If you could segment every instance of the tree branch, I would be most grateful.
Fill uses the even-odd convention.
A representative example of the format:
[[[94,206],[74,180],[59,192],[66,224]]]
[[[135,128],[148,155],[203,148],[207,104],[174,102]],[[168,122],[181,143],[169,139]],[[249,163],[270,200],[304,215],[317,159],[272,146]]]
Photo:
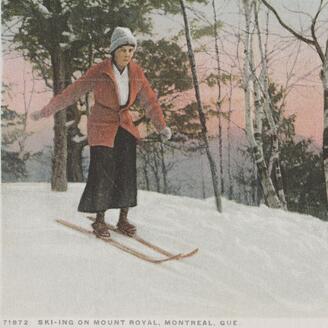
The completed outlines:
[[[41,76],[43,79],[45,83],[48,88],[53,89],[53,85],[49,82],[47,71],[47,70],[44,63],[38,55],[34,56],[40,58],[40,59],[35,61],[34,63],[36,67],[37,67],[39,71]]]
[[[323,0],[321,0],[320,3],[319,7],[315,16],[312,21],[311,28],[311,33],[314,43],[314,45],[318,53],[320,58],[323,63],[325,62],[325,55],[320,45],[319,44],[315,31],[315,27],[317,22],[318,17],[321,12],[322,8]]]
[[[284,22],[279,15],[275,9],[265,0],[261,0],[264,5],[273,13],[281,25],[292,34],[297,38],[308,44],[316,46],[315,45],[315,41],[311,39],[305,37],[300,34],[293,29]]]

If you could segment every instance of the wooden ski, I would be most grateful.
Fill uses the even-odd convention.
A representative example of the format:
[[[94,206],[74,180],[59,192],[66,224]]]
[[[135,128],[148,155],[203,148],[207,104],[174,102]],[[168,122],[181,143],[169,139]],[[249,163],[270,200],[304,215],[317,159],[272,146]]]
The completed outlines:
[[[137,235],[130,237],[121,232],[116,226],[106,223],[107,227],[112,231],[120,234],[125,236],[129,238],[132,238],[144,245],[155,251],[156,251],[161,254],[170,257],[175,256],[175,255],[168,251],[142,238]],[[180,259],[190,257],[197,253],[199,249],[197,248],[187,253],[183,253],[180,255]],[[94,222],[95,218],[91,216],[87,216],[88,219]]]
[[[143,260],[148,262],[157,264],[165,262],[172,260],[177,260],[181,258],[181,254],[171,255],[173,256],[167,256],[164,258],[157,259],[153,257],[149,256],[130,247],[122,243],[111,238],[108,239],[106,238],[97,237],[93,232],[80,226],[71,223],[64,220],[59,219],[55,221],[67,227],[90,236],[94,236],[95,238],[100,239],[105,242],[123,251]]]

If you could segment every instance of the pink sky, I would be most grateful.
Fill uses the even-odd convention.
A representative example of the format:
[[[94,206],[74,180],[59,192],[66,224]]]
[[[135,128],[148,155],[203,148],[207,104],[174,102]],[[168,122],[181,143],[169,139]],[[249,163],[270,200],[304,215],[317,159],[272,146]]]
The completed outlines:
[[[292,89],[287,98],[287,110],[289,114],[296,113],[296,130],[297,134],[312,138],[317,144],[322,144],[323,124],[323,98],[321,82],[319,78],[319,68],[320,64],[317,53],[304,44],[298,49],[298,44],[293,36],[282,28],[275,18],[271,15],[270,20],[270,36],[269,43],[270,51],[274,52],[270,62],[271,75],[275,81],[284,85],[287,79],[286,75],[293,63],[296,51],[300,50],[291,81],[296,84]],[[226,58],[222,58],[223,68],[230,73],[230,65],[234,65],[235,74],[240,76],[240,69],[236,54],[236,35],[242,31],[244,20],[241,14],[238,1],[218,1],[217,6],[218,19],[223,21],[223,27],[220,31],[220,52],[222,47],[229,54]],[[18,111],[24,111],[24,103],[22,94],[23,90],[24,70],[25,72],[27,90],[31,90],[31,83],[30,65],[14,54],[4,58],[3,73],[3,80],[12,84],[10,105]],[[274,3],[283,20],[296,30],[308,33],[307,27],[312,23],[308,13],[313,17],[320,1],[296,0],[275,0]],[[177,31],[183,28],[183,20],[181,15],[172,16],[159,13],[153,13],[154,27],[154,33],[158,38],[176,35]],[[232,102],[233,114],[232,120],[238,125],[243,126],[244,118],[243,91],[235,87]],[[36,122],[29,121],[29,128],[39,134],[41,142],[49,134],[48,130],[52,128],[52,118]],[[40,109],[50,98],[52,94],[49,90],[45,93],[36,93],[33,97],[31,105],[31,111]],[[327,6],[325,10],[319,17],[320,26],[318,31],[322,45],[326,37],[325,24],[327,17]],[[207,6],[194,4],[195,9],[202,11],[210,22],[213,18],[213,11],[211,3]],[[202,98],[204,102],[213,103],[216,97],[216,91],[202,88]],[[44,82],[40,81],[36,83],[36,91],[45,90]],[[208,69],[208,60],[202,65],[198,64],[199,71]],[[190,19],[196,18],[190,10],[188,14]],[[213,39],[207,41],[206,46],[213,45]],[[216,129],[216,122],[211,122],[212,129]],[[194,92],[190,91],[190,96],[194,98]],[[209,49],[213,57],[214,50]],[[210,67],[215,67],[213,60]],[[227,109],[227,102],[223,107]],[[296,14],[295,10],[301,12]],[[287,48],[281,51],[283,47]]]
[[[322,89],[319,77],[319,69],[314,70],[309,76],[304,77],[302,76],[313,70],[319,63],[312,50],[303,49],[302,59],[298,61],[294,71],[295,75],[294,80],[299,80],[288,96],[287,101],[287,112],[290,114],[297,113],[296,128],[297,134],[307,137],[310,137],[320,145],[322,141],[323,121],[323,102]],[[20,112],[24,112],[24,85],[23,81],[25,80],[26,95],[27,100],[32,88],[32,83],[31,66],[20,57],[8,56],[4,57],[3,74],[3,80],[11,85],[10,96],[4,99],[9,102],[10,106]],[[32,98],[30,109],[31,112],[42,108],[51,98],[52,92],[46,88],[43,80],[35,80],[35,92]],[[233,112],[232,121],[239,126],[244,126],[244,109],[243,90],[234,87],[232,104]],[[51,133],[46,131],[52,130],[52,123],[52,118],[36,122],[28,121],[28,128],[40,135],[40,142],[44,141],[47,143],[51,142]],[[271,68],[272,74],[279,83],[286,84],[286,71],[288,66],[287,62],[281,62],[277,63],[273,61]],[[203,86],[201,89],[203,102],[209,104],[214,103],[216,99],[217,91]],[[211,122],[210,129],[217,130],[217,122]],[[190,97],[194,97],[194,91],[192,90],[188,93]],[[224,110],[227,110],[227,101],[224,105]],[[203,66],[199,64],[200,72]],[[224,88],[223,93],[228,92]]]

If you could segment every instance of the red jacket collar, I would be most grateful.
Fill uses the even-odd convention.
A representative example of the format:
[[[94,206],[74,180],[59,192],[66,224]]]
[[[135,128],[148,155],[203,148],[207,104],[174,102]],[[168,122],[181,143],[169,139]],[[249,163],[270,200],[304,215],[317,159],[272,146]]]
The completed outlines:
[[[137,74],[138,66],[132,59],[128,66],[129,73],[130,93],[129,100],[128,104],[122,109],[125,109],[131,106],[132,104],[133,99],[135,99],[137,91],[137,80],[136,78]],[[116,81],[115,76],[113,70],[113,66],[112,59],[110,58],[106,60],[105,61],[104,66],[102,71],[111,78],[114,83],[115,89],[116,94],[118,95],[118,90]]]
[[[103,67],[103,72],[107,74],[113,80],[115,80],[113,69],[113,65],[112,58],[110,58],[105,61],[104,69]],[[129,74],[130,77],[134,76],[135,73],[137,69],[137,65],[132,59],[128,66]]]

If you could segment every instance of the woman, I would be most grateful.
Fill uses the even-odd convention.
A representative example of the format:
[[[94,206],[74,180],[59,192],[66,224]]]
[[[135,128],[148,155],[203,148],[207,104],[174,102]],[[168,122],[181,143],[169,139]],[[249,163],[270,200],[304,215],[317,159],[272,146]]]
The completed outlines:
[[[140,138],[139,131],[133,123],[129,110],[137,99],[145,109],[146,116],[150,118],[156,129],[168,141],[171,137],[171,130],[166,125],[160,105],[155,94],[140,67],[132,60],[137,44],[136,39],[128,28],[116,27],[112,35],[110,49],[111,58],[107,59],[93,66],[79,79],[69,86],[61,93],[55,96],[42,110],[32,113],[32,119],[37,120],[51,115],[77,102],[80,97],[88,92],[93,91],[95,102],[87,121],[88,141],[90,148],[90,163],[87,183],[78,207],[79,212],[96,213],[96,221],[92,224],[95,234],[100,237],[107,238],[111,236],[105,222],[105,210],[113,208],[120,208],[119,220],[117,225],[118,229],[129,236],[133,236],[137,228],[129,222],[127,217],[129,208],[137,205],[136,158],[136,140]]]

